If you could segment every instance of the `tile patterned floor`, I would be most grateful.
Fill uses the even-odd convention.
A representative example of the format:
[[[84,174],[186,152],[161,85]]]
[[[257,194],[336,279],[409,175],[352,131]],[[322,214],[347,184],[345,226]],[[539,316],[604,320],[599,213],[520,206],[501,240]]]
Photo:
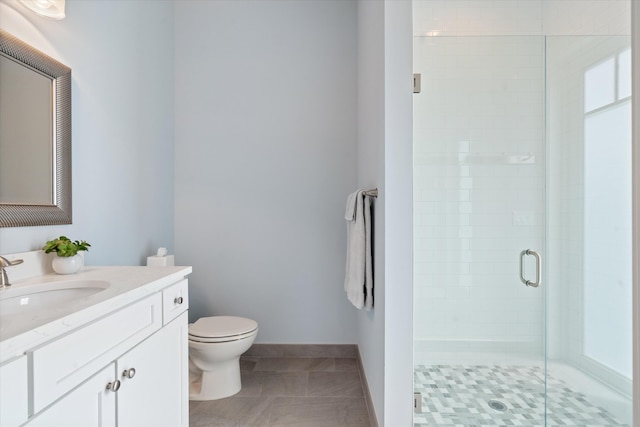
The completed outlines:
[[[190,427],[242,426],[352,427],[369,427],[370,424],[357,362],[355,358],[313,357],[265,357],[243,356],[241,360],[242,390],[237,394],[228,398],[211,401],[190,401]]]
[[[544,398],[545,382],[542,368],[533,366],[487,366],[421,365],[414,370],[414,389],[422,393],[422,413],[414,414],[414,427],[431,426],[452,426],[477,427],[520,426],[544,426]],[[561,381],[548,376],[548,407],[547,426],[568,426],[597,427],[626,426],[617,421],[605,410],[590,404],[583,394],[575,391]],[[506,408],[497,411],[488,405],[493,400],[504,404]]]

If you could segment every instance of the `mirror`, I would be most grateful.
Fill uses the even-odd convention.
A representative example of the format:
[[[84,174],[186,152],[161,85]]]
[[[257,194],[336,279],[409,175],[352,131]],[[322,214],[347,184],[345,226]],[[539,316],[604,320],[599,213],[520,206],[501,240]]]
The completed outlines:
[[[71,224],[71,69],[4,31],[0,29],[0,227]]]

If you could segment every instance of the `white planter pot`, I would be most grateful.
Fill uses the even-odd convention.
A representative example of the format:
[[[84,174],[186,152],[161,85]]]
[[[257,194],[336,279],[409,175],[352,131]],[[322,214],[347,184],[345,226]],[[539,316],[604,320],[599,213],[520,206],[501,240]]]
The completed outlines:
[[[54,256],[52,260],[52,267],[54,271],[58,274],[73,274],[79,271],[83,266],[83,257],[79,254],[70,257],[66,257]]]

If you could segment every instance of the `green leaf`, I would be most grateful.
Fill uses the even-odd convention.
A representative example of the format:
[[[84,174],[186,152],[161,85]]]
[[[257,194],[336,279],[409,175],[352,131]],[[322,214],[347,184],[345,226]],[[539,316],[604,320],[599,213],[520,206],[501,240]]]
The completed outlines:
[[[41,249],[47,253],[56,252],[58,256],[65,257],[70,257],[76,255],[80,251],[88,251],[88,249],[91,245],[85,241],[77,241],[79,240],[71,241],[67,236],[61,236],[58,238],[47,242]]]

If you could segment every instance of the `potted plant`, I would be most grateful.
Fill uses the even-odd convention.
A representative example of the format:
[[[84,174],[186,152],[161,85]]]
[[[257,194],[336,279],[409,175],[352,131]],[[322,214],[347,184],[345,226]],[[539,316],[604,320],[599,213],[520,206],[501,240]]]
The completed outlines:
[[[61,236],[56,239],[48,241],[42,249],[46,254],[55,252],[57,256],[52,259],[52,267],[55,272],[59,274],[69,274],[76,273],[83,265],[83,257],[77,252],[84,251],[88,251],[91,245],[85,241],[71,241],[67,236]]]

